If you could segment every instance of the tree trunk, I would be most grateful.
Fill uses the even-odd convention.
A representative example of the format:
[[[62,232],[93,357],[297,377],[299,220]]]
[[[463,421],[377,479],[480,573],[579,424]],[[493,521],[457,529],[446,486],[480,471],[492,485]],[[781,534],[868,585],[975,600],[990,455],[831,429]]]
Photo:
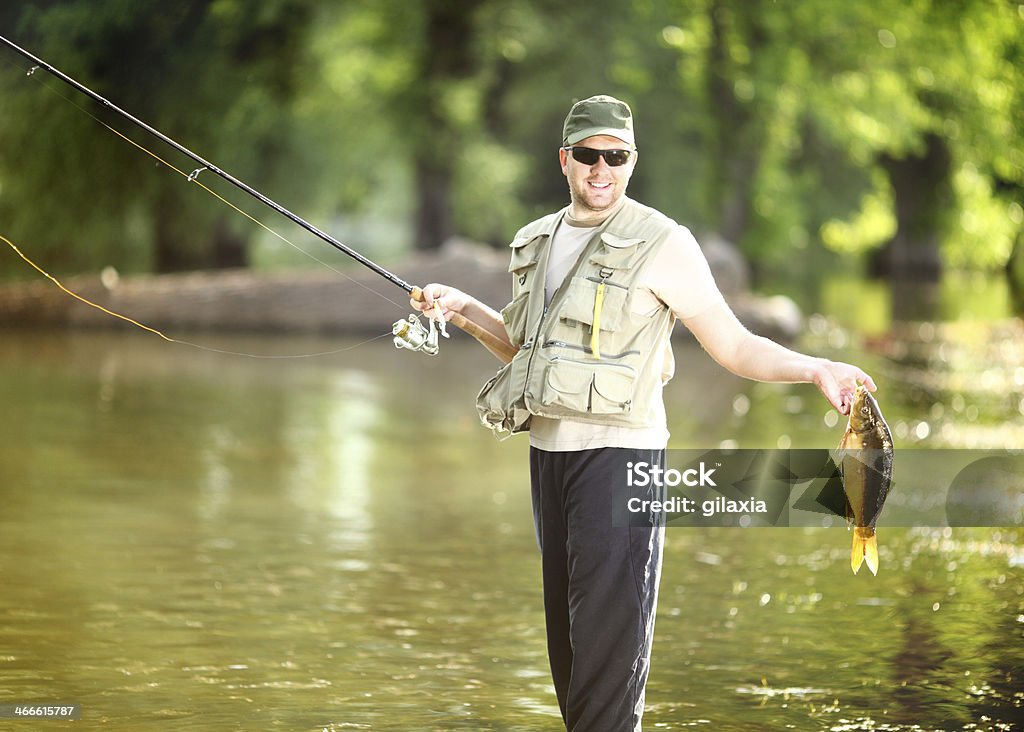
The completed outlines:
[[[713,148],[716,152],[710,169],[714,178],[709,190],[711,208],[718,210],[717,230],[728,242],[739,243],[748,227],[752,208],[752,188],[759,165],[760,140],[751,139],[755,131],[751,123],[754,116],[749,104],[740,103],[734,89],[735,65],[729,52],[728,23],[741,23],[742,11],[737,11],[730,3],[719,1],[712,4],[709,14],[711,26],[711,45],[708,52],[707,85],[710,106],[714,111]],[[753,56],[764,41],[763,34],[758,27],[751,25],[740,30]]]
[[[415,243],[419,250],[436,249],[455,233],[453,208],[451,200],[452,194],[453,172],[449,166],[437,165],[430,161],[421,158],[416,161],[415,168],[417,199],[415,227],[416,236]]]
[[[877,254],[872,260],[872,274],[896,281],[918,281],[938,282],[942,268],[939,250],[944,214],[950,202],[951,157],[944,140],[935,134],[926,137],[924,154],[899,158],[884,156],[880,162],[888,175],[894,194],[897,222],[897,233]]]
[[[1013,312],[1019,316],[1024,316],[1024,233],[1019,231],[1006,266],[1006,274],[1008,282]]]
[[[454,165],[461,145],[460,132],[445,106],[445,94],[450,83],[470,76],[475,70],[473,51],[473,17],[482,0],[432,0],[426,4],[424,51],[420,75],[410,96],[415,102],[410,111],[411,121],[419,131],[414,159],[416,194],[415,245],[416,249],[435,249],[455,233],[453,202]]]
[[[215,226],[211,252],[209,258],[208,266],[213,269],[245,268],[249,266],[247,240],[232,230],[227,217],[221,217]]]
[[[199,269],[203,264],[195,253],[196,249],[189,238],[183,237],[180,224],[184,217],[184,212],[179,200],[172,191],[164,188],[158,194],[155,208],[154,231],[154,270],[157,274],[178,272]]]
[[[208,269],[245,268],[249,265],[247,240],[232,230],[227,216],[220,217],[211,229],[204,224],[196,224],[195,230],[191,229],[183,206],[172,189],[159,192],[154,223],[154,259],[153,268],[156,273],[168,273]]]

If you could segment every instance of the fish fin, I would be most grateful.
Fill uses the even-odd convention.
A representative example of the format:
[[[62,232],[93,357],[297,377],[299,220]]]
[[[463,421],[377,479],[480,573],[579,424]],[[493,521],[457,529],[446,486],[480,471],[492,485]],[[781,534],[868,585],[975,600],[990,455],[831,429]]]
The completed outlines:
[[[871,536],[867,538],[864,543],[864,559],[869,569],[875,577],[878,572],[878,552],[876,535],[872,532]]]
[[[851,568],[854,574],[857,574],[864,559],[864,547],[863,542],[859,534],[859,531],[855,531],[851,551]]]
[[[877,575],[878,563],[877,541],[874,530],[869,527],[855,527],[851,555],[851,568],[854,574],[857,574],[862,564],[866,562],[873,575]]]

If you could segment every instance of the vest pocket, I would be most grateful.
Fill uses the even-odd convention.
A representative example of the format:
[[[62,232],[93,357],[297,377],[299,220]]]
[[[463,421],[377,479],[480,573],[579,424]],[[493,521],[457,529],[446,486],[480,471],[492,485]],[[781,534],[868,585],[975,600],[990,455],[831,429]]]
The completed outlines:
[[[630,412],[636,373],[631,367],[607,363],[574,361],[556,356],[548,362],[540,401],[543,406],[560,408],[558,416],[572,416],[561,411],[597,414],[626,414]]]
[[[633,267],[643,252],[643,248],[636,245],[644,243],[645,239],[629,239],[618,237],[606,232],[601,234],[602,246],[590,256],[590,262],[599,266],[614,269],[627,269]]]
[[[591,412],[597,414],[611,414],[626,413],[630,411],[635,375],[631,369],[628,373],[623,368],[595,370],[591,399]]]
[[[582,277],[576,277],[572,279],[559,313],[559,318],[564,321],[573,321],[592,326],[595,318],[595,308],[597,292],[600,280]],[[619,329],[622,318],[626,311],[627,287],[605,281],[605,289],[601,306],[600,325],[602,331],[614,331]]]
[[[535,276],[539,259],[538,244],[548,236],[542,235],[517,239],[510,246],[512,251],[510,264],[508,270],[513,276],[512,290],[514,298],[500,313],[511,342],[518,347],[524,342],[529,295],[533,288],[533,280]]]
[[[539,243],[547,238],[547,234],[533,236],[516,239],[510,244],[511,252],[510,262],[508,272],[518,275],[522,275],[524,271],[536,266],[539,258]]]
[[[524,340],[530,291],[528,290],[522,293],[500,311],[501,316],[507,333],[512,344],[517,347],[521,346]]]
[[[477,409],[482,423],[489,428],[497,432],[502,431],[511,431],[508,410],[513,397],[510,391],[511,387],[511,364],[506,364],[482,387],[477,397]]]
[[[528,352],[519,351],[510,363],[504,365],[483,387],[478,394],[476,405],[482,423],[494,432],[499,438],[523,431],[528,428],[530,414],[525,404],[524,393],[527,370]]]

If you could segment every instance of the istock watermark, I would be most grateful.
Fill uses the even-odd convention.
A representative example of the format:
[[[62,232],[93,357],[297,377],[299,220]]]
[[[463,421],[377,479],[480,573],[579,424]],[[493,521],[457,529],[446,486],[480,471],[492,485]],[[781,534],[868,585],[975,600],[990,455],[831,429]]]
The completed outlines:
[[[630,461],[627,465],[627,485],[631,487],[646,487],[652,485],[658,487],[675,487],[681,485],[692,487],[701,486],[717,486],[712,477],[717,467],[721,464],[716,462],[716,467],[708,469],[706,463],[700,462],[698,467],[686,469],[682,471],[673,468],[665,469],[660,466],[644,462],[634,463]]]
[[[717,449],[709,450],[667,450],[665,465],[642,462],[628,463],[622,479],[616,479],[613,512],[615,525],[648,526],[828,527],[845,525],[850,509],[844,487],[841,453],[826,449]],[[1024,527],[1024,450],[897,449],[894,454],[891,487],[878,518],[878,525],[896,527]],[[873,456],[867,452],[860,457],[868,464]]]
[[[677,495],[654,498],[632,495],[627,498],[627,509],[630,514],[641,514],[645,516],[660,514],[699,514],[706,518],[722,514],[736,514],[767,513],[767,505],[763,500],[751,499],[736,501],[719,496],[699,501],[691,496]],[[627,463],[627,487],[663,489],[684,486],[690,488],[718,488],[713,476],[722,464],[716,461],[711,468],[707,462],[701,461],[696,466],[679,470],[645,462]]]

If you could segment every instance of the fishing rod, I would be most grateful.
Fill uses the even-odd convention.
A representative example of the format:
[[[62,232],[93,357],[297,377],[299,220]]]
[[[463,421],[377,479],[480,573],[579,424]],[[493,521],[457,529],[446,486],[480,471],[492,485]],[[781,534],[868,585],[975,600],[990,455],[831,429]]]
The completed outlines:
[[[188,176],[188,181],[195,181],[203,170],[208,170],[246,193],[403,290],[415,301],[424,303],[425,297],[420,287],[412,285],[334,237],[328,234],[247,184],[126,111],[32,53],[0,35],[0,42],[63,82],[165,143],[200,166]],[[423,351],[431,355],[438,352],[437,331],[432,317],[429,333],[414,314],[407,319],[398,321],[393,326],[396,347]],[[458,313],[453,313],[451,323],[474,337],[503,361],[509,362],[517,350],[481,326]],[[436,313],[444,336],[444,321],[438,307]]]

